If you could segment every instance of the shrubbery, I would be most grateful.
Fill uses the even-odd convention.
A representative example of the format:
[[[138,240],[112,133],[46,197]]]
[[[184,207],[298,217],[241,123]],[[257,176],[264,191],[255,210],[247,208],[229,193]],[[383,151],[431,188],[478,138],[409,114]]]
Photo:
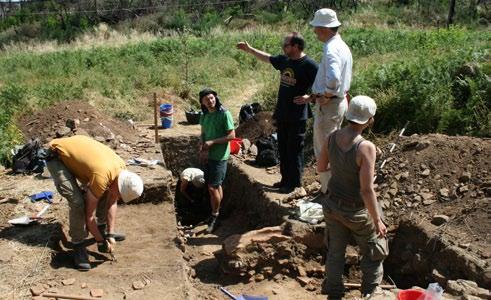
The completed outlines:
[[[54,102],[74,99],[91,101],[95,96],[104,99],[100,104],[121,117],[129,115],[136,119],[143,117],[146,108],[133,102],[156,89],[166,89],[192,99],[203,86],[212,86],[220,93],[226,104],[248,91],[252,101],[262,101],[269,109],[275,105],[278,85],[278,71],[235,48],[237,41],[247,40],[255,47],[274,54],[280,53],[282,37],[286,33],[269,26],[257,26],[254,31],[226,31],[215,28],[203,37],[190,33],[114,48],[99,47],[86,50],[69,50],[40,54],[21,52],[0,56],[0,121],[1,159],[5,158],[9,148],[19,137],[11,120],[19,108],[29,106],[47,106]],[[379,106],[375,127],[377,132],[386,132],[399,128],[408,120],[412,121],[408,132],[435,132],[489,136],[490,81],[489,46],[491,35],[488,31],[471,31],[461,28],[447,30],[429,29],[399,29],[347,28],[340,32],[352,49],[354,57],[354,79],[351,90],[351,95],[366,94],[375,98]],[[320,59],[322,45],[315,37],[310,27],[304,25],[293,29],[304,33],[307,40],[307,53],[316,60]]]
[[[21,143],[23,139],[21,133],[13,122],[13,118],[18,112],[23,111],[25,112],[28,104],[27,95],[27,90],[21,86],[13,84],[10,84],[0,88],[0,108],[1,106],[0,115],[0,163],[4,165],[8,165],[8,160],[10,156],[9,150],[17,143]]]

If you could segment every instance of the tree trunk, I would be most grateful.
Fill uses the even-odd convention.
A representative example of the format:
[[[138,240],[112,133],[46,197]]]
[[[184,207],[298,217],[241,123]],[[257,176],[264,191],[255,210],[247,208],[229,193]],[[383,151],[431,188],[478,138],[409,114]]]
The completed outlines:
[[[449,9],[448,17],[447,22],[447,29],[452,23],[453,25],[453,20],[455,12],[455,8],[456,0],[450,0]]]

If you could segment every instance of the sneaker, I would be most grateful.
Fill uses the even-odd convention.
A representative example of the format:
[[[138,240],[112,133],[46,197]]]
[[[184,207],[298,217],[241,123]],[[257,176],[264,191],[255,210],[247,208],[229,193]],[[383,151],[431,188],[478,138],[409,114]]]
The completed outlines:
[[[116,233],[108,234],[106,231],[106,224],[101,224],[97,226],[99,230],[104,237],[105,238],[112,238],[116,241],[124,241],[126,237],[125,238],[125,234],[121,233]]]
[[[91,265],[90,265],[88,256],[86,248],[82,243],[78,244],[74,244],[74,260],[75,268],[80,269],[78,270],[86,271],[91,269]]]
[[[212,216],[208,222],[207,233],[212,233],[218,226],[218,217],[214,216]]]

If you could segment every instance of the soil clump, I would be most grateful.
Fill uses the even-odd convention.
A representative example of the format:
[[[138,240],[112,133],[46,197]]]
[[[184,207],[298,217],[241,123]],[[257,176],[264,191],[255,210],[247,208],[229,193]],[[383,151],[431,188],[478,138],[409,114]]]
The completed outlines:
[[[129,143],[137,141],[137,132],[129,123],[118,120],[105,115],[86,102],[74,101],[65,101],[56,104],[47,108],[36,111],[31,114],[27,114],[20,117],[17,122],[18,125],[27,139],[38,138],[43,143],[48,142],[55,138],[77,134],[88,135],[102,142],[109,142],[118,139],[120,142]]]

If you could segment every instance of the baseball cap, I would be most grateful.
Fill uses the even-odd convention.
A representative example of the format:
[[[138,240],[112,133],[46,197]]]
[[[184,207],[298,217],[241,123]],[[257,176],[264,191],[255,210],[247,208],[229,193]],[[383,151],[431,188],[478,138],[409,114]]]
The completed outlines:
[[[369,119],[375,115],[377,107],[375,101],[371,98],[367,96],[357,96],[352,98],[349,104],[348,110],[345,116],[347,120],[360,124],[364,124],[368,122]]]
[[[141,196],[144,188],[142,180],[138,175],[132,172],[125,170],[120,172],[118,179],[118,189],[120,193],[121,197],[124,202],[128,202],[137,198]]]
[[[310,23],[311,26],[318,27],[325,27],[329,28],[338,27],[341,25],[337,18],[336,12],[331,9],[324,8],[317,10],[315,13],[314,18]]]

